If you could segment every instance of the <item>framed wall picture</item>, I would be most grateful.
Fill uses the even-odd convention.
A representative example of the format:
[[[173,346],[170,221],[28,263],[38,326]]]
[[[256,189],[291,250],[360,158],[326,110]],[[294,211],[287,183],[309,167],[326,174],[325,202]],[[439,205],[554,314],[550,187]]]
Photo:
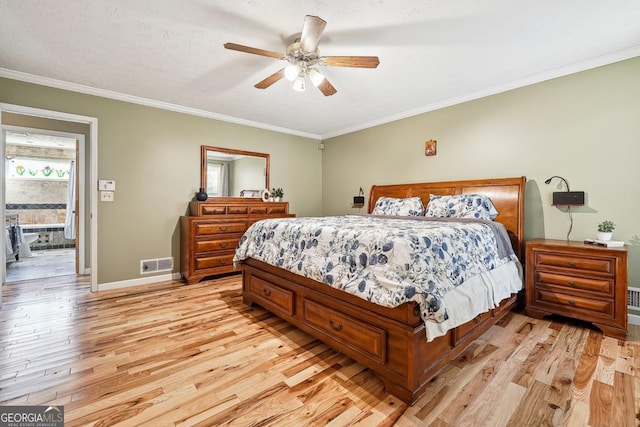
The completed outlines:
[[[436,155],[437,147],[437,141],[435,140],[429,140],[425,142],[425,156],[432,156]]]

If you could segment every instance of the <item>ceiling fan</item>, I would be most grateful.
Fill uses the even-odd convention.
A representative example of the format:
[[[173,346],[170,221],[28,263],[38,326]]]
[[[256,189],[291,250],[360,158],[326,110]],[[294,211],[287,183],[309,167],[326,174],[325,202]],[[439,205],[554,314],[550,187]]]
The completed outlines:
[[[326,96],[330,96],[338,92],[335,88],[314,66],[331,66],[369,68],[376,68],[380,62],[377,56],[320,56],[317,46],[326,26],[326,21],[316,16],[306,15],[300,38],[288,46],[284,54],[233,43],[225,43],[224,48],[274,58],[286,61],[288,65],[269,76],[255,85],[256,88],[265,89],[284,77],[288,80],[293,82],[293,88],[298,91],[305,91],[306,77]]]

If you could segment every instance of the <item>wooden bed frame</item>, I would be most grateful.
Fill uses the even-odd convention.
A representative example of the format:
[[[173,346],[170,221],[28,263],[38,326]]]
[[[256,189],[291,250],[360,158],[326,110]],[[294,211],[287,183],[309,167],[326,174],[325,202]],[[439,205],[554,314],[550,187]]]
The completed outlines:
[[[450,361],[456,357],[475,339],[505,315],[516,304],[517,294],[504,300],[498,308],[491,310],[427,343],[424,323],[420,317],[417,303],[412,302],[393,308],[383,307],[317,282],[250,258],[243,262],[243,301],[248,304],[257,304],[328,344],[376,372],[383,382],[385,389],[407,403],[412,405],[424,392],[428,382]],[[503,223],[507,228],[516,254],[523,261],[524,195],[525,177],[511,178],[374,186],[370,190],[368,212],[372,211],[378,197],[406,197],[421,196],[426,207],[430,194],[443,195],[481,193],[489,196],[499,212],[495,221]]]

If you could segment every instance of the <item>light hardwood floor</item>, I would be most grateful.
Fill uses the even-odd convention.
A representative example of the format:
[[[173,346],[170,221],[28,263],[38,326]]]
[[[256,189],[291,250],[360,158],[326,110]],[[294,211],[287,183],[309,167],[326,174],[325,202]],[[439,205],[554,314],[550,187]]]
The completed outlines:
[[[176,281],[129,289],[90,294],[87,279],[66,276],[5,285],[3,306],[0,310],[0,405],[64,405],[66,426],[94,425],[99,426],[227,425],[244,426],[322,425],[403,426],[636,426],[640,409],[640,330],[631,325],[627,341],[605,337],[583,325],[557,319],[540,321],[514,312],[475,341],[461,357],[447,366],[430,384],[424,397],[411,408],[383,391],[381,383],[369,370],[258,307],[249,307],[242,304],[240,276],[235,275],[188,286]]]

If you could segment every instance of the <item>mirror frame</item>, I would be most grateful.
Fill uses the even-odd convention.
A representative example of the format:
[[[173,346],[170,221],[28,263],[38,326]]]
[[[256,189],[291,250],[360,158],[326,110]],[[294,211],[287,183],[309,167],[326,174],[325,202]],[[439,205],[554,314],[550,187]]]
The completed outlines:
[[[256,157],[260,157],[264,158],[266,162],[265,169],[265,188],[269,190],[270,162],[270,155],[266,153],[253,152],[249,151],[225,148],[212,146],[202,145],[201,148],[201,176],[200,187],[207,189],[207,151],[216,151],[225,153],[242,155]],[[231,196],[225,198],[238,198],[247,199],[246,197]],[[263,188],[258,188],[254,190],[263,190]]]

